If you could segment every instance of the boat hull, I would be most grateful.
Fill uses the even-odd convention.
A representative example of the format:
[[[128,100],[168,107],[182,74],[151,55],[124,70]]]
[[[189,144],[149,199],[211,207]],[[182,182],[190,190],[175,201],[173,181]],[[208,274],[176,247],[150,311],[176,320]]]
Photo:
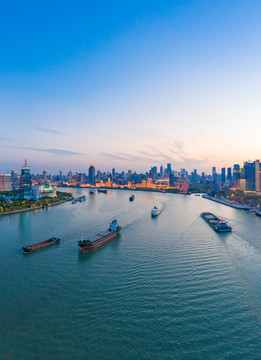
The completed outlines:
[[[58,238],[52,238],[45,241],[23,247],[23,253],[27,254],[30,253],[41,250],[45,248],[59,243],[60,241],[60,239]]]
[[[231,227],[227,225],[227,226],[222,228],[218,227],[217,223],[221,221],[221,219],[220,219],[211,213],[202,213],[201,216],[212,228],[213,229],[218,232],[229,232],[233,229]]]
[[[116,231],[97,242],[88,246],[80,246],[79,248],[79,252],[80,254],[88,252],[94,250],[103,245],[114,238],[119,234],[119,231]]]

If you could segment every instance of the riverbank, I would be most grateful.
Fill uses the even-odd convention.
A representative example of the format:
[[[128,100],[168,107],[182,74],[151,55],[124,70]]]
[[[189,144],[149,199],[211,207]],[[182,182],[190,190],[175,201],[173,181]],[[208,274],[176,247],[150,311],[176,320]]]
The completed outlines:
[[[0,216],[7,215],[9,215],[21,213],[29,211],[44,209],[46,209],[50,207],[62,204],[68,201],[67,200],[67,199],[54,203],[48,204],[29,208],[15,210],[7,212],[0,213]]]
[[[241,204],[236,204],[230,201],[228,201],[224,199],[222,199],[215,197],[207,195],[202,195],[202,199],[203,198],[217,202],[230,207],[242,210],[251,210],[256,208],[249,206],[248,206]]]

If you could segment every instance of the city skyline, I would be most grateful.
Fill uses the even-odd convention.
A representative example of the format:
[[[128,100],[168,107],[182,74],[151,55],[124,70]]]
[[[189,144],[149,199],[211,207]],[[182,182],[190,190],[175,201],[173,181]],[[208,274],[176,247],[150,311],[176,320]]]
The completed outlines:
[[[114,167],[121,170],[147,171],[151,166],[172,163],[175,169],[185,168],[191,171],[195,168],[210,174],[212,166],[219,168],[242,164],[245,159],[260,159],[259,136],[261,108],[258,96],[260,92],[260,50],[258,43],[260,31],[259,20],[260,2],[231,1],[226,3],[214,1],[209,4],[203,1],[192,3],[188,1],[136,2],[102,2],[97,5],[89,2],[76,2],[73,7],[67,2],[45,2],[44,6],[29,1],[25,4],[2,4],[0,28],[5,35],[1,40],[2,55],[0,61],[0,116],[1,120],[0,145],[0,172],[5,173],[13,168],[20,169],[24,158],[28,159],[32,168],[39,172],[45,167],[52,172],[62,170],[87,171],[90,162],[94,162],[96,169],[106,170]]]

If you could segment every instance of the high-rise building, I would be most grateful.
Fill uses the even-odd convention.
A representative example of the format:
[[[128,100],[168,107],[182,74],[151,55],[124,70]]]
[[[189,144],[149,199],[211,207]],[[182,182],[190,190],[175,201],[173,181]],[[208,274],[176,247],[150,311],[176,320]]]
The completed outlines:
[[[43,171],[43,183],[46,183],[47,181],[47,172],[45,168]]]
[[[163,165],[161,165],[160,168],[160,176],[162,179],[164,172]]]
[[[115,177],[115,168],[112,168],[112,179],[116,178]]]
[[[255,166],[255,162],[247,161],[245,161],[243,167],[243,177],[245,180],[245,190],[248,191],[255,191],[255,173],[256,175]]]
[[[171,163],[167,163],[167,174],[170,174],[172,172],[171,167]]]
[[[16,170],[12,169],[11,174],[11,182],[13,183],[17,183],[18,181],[18,175]]]
[[[169,174],[169,186],[173,187],[174,185],[174,176],[172,172]]]
[[[11,174],[0,174],[0,191],[11,191],[12,189],[11,182],[12,184],[11,178]]]
[[[221,182],[223,185],[226,181],[226,170],[224,166],[221,170]]]
[[[205,172],[202,172],[201,179],[202,184],[205,184],[206,180],[206,177]]]
[[[216,167],[212,167],[212,179],[213,183],[217,183],[217,176]]]
[[[21,169],[20,184],[20,189],[19,187],[20,193],[20,198],[22,199],[26,198],[31,197],[32,182],[31,177],[30,171],[30,167],[27,163],[26,159],[25,158],[25,163]]]
[[[59,181],[62,181],[63,179],[62,171],[60,171],[59,176]]]
[[[238,164],[234,164],[233,171],[233,179],[234,187],[236,188],[240,188],[241,171],[240,165]]]
[[[255,160],[255,190],[256,192],[260,192],[260,164],[259,160]]]
[[[94,164],[90,164],[89,171],[89,183],[92,185],[96,184],[95,183],[95,169]]]
[[[230,167],[228,168],[227,169],[227,180],[230,184],[232,181],[232,174],[231,167]]]
[[[151,167],[151,170],[155,177],[156,177],[157,173],[157,168],[158,167],[155,166]]]

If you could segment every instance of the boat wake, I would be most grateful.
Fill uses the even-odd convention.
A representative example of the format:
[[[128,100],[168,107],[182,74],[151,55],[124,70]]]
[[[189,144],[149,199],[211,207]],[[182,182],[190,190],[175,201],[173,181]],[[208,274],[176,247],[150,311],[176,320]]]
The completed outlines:
[[[260,323],[261,323],[261,280],[260,276],[261,270],[261,252],[250,244],[236,233],[232,233],[231,236],[227,237],[225,244],[229,254],[237,270],[237,275],[242,284],[244,288],[248,290],[246,293],[250,301],[252,308]]]

